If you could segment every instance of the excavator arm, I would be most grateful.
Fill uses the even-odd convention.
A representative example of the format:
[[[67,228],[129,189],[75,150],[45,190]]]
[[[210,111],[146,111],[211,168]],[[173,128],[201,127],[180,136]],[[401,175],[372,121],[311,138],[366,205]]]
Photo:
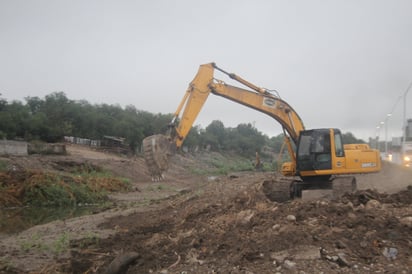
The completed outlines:
[[[170,126],[170,130],[167,135],[156,135],[147,137],[143,141],[143,147],[147,165],[154,179],[160,179],[163,171],[167,170],[167,156],[171,154],[177,148],[181,147],[193,124],[210,94],[217,95],[261,112],[273,118],[281,124],[285,133],[285,138],[292,161],[292,164],[296,162],[296,157],[291,144],[290,140],[297,144],[300,131],[305,129],[301,119],[291,106],[277,95],[263,88],[258,87],[251,83],[232,73],[229,73],[218,67],[213,63],[201,65],[195,77],[190,84],[174,115]],[[226,84],[225,82],[214,77],[214,72],[217,70],[250,89],[242,88]]]

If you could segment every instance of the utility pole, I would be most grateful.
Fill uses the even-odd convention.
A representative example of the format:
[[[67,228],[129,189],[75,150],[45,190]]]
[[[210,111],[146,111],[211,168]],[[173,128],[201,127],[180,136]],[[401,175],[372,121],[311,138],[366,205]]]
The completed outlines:
[[[403,150],[406,139],[406,102],[407,94],[412,86],[412,82],[411,82],[405,92],[403,96],[403,104],[404,102],[403,111],[403,130],[402,147],[401,147]]]
[[[385,119],[385,157],[388,157],[388,122],[390,116],[391,118],[392,113],[388,113]]]

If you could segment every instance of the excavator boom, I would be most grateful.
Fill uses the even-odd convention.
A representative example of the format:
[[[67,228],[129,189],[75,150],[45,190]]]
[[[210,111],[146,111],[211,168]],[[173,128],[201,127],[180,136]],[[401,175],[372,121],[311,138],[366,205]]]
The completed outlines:
[[[157,135],[148,137],[143,143],[143,148],[147,164],[150,172],[154,178],[159,179],[168,166],[164,156],[169,154],[169,147],[164,145],[166,138],[176,148],[180,148],[188,134],[207,99],[211,93],[228,99],[266,114],[270,116],[279,122],[287,133],[286,138],[290,139],[296,144],[299,137],[299,132],[305,129],[302,120],[292,107],[277,95],[255,85],[232,73],[229,73],[218,67],[213,63],[209,63],[200,66],[196,75],[189,85],[173,117],[171,124],[171,129],[167,136]],[[220,71],[241,84],[251,89],[250,90],[226,84],[225,82],[214,77],[215,70]],[[291,157],[294,161],[295,156],[291,146],[288,146]]]

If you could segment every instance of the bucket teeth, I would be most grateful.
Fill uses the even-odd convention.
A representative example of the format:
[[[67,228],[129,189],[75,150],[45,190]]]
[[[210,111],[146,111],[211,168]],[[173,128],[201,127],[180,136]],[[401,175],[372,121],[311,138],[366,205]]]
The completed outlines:
[[[146,164],[153,181],[160,181],[164,179],[163,172],[168,169],[168,156],[170,153],[169,149],[170,145],[168,138],[164,135],[158,134],[160,135],[154,135],[147,137],[143,140],[143,151]]]

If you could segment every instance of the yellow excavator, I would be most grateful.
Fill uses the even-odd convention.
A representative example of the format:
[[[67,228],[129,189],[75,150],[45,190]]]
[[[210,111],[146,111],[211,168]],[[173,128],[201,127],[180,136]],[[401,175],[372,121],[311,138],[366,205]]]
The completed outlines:
[[[340,130],[335,128],[310,129],[306,130],[302,121],[296,111],[275,92],[259,87],[232,73],[227,72],[219,67],[214,63],[202,64],[195,77],[190,84],[171,121],[168,131],[165,135],[159,134],[147,137],[143,141],[143,151],[147,166],[154,180],[162,180],[164,172],[168,169],[169,157],[175,153],[182,145],[200,111],[210,94],[217,95],[261,112],[273,118],[282,125],[285,138],[285,142],[291,161],[283,164],[281,168],[282,179],[264,181],[263,185],[265,192],[270,199],[276,201],[283,201],[296,197],[301,197],[304,189],[332,189],[338,193],[356,191],[356,180],[353,175],[380,171],[381,167],[380,154],[378,150],[370,149],[367,144],[344,144]],[[242,88],[228,84],[214,77],[215,71],[219,71],[247,88]]]

